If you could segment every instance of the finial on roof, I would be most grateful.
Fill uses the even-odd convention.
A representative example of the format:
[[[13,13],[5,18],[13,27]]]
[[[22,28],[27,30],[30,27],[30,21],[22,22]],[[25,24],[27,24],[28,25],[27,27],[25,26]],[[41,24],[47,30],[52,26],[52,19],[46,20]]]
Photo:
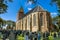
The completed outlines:
[[[21,5],[19,12],[24,12],[24,10],[22,6]]]

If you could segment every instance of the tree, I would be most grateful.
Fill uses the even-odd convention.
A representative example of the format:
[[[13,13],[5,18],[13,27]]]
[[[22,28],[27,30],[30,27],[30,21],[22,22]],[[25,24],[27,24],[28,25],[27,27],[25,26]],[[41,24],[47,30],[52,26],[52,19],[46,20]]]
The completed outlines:
[[[53,4],[55,2],[60,9],[60,0],[52,0]]]
[[[0,28],[1,28],[3,21],[2,17],[1,19],[0,17]]]
[[[58,16],[60,17],[60,0],[52,0],[51,3],[56,3],[58,7],[58,11],[57,9],[58,12]]]
[[[8,20],[7,23],[8,27],[7,25],[7,29],[14,29],[12,28],[16,26],[14,21]]]
[[[0,0],[0,14],[2,14],[6,12],[7,12],[8,5],[5,3],[9,2],[7,1],[12,2],[12,0]],[[3,24],[6,24],[6,21],[4,19],[3,21],[1,17],[0,19],[0,26],[1,24],[0,28]]]
[[[2,14],[6,12],[7,12],[8,5],[7,4],[8,1],[11,2],[13,1],[11,0],[0,0],[0,14]]]
[[[12,28],[16,26],[14,21],[8,20],[7,21],[1,18],[0,19],[0,28],[2,28],[2,27],[7,25],[8,30],[9,29],[14,29]]]
[[[55,17],[51,20],[53,20],[53,24],[56,29],[59,30],[60,30],[60,17],[58,16]]]
[[[0,28],[1,28],[6,25],[6,20],[3,20],[1,17],[0,20]]]

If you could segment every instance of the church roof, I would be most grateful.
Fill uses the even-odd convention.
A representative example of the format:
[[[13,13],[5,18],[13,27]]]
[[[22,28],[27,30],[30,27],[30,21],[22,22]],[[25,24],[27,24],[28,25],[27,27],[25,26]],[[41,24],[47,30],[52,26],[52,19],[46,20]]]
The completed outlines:
[[[47,11],[45,10],[40,6],[39,5],[33,8],[33,9],[26,13],[26,15],[34,12],[38,12]]]
[[[34,12],[45,12],[47,10],[45,10],[40,6],[39,5],[35,7],[31,10],[27,12],[23,18],[28,15]]]
[[[39,6],[37,6],[31,10],[33,10],[33,12],[45,11],[42,7],[38,5]]]

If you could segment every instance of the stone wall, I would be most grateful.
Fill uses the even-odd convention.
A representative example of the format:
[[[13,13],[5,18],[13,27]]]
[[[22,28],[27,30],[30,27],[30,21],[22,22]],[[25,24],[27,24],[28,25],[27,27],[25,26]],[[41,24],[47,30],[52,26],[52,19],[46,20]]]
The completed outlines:
[[[48,19],[50,18],[50,14],[44,11],[43,12],[34,12],[28,15],[16,22],[16,30],[28,30],[34,32],[35,32],[39,31],[44,32],[48,31],[49,26],[50,28],[49,24],[49,20]],[[43,18],[42,22],[43,22],[42,26],[40,26],[40,17],[41,13],[43,14]],[[34,27],[34,22],[33,24],[34,19],[33,15],[36,15],[36,25]],[[50,22],[51,22],[51,21],[50,20]]]

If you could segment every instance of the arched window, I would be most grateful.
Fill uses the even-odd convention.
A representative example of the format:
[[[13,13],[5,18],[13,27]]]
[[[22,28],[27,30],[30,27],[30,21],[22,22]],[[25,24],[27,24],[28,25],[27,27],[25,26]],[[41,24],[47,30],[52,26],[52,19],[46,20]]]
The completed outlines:
[[[25,20],[25,30],[27,30],[27,17]]]
[[[51,21],[50,23],[51,19],[49,14],[46,14],[47,24],[48,27],[51,26]],[[49,16],[48,17],[48,15],[49,15]]]
[[[34,13],[33,18],[33,26],[36,26],[36,15]]]
[[[40,16],[40,26],[44,25],[43,24],[43,13],[41,13]]]
[[[28,25],[30,28],[30,16],[28,16]]]
[[[22,31],[23,29],[23,18],[22,20]]]

